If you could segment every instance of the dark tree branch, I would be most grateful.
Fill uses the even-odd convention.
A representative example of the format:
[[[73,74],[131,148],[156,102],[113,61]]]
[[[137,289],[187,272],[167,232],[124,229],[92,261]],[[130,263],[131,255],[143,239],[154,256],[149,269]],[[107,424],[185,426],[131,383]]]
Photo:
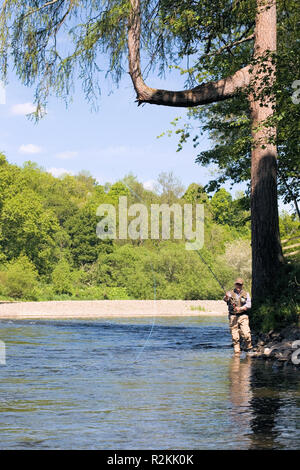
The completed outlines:
[[[33,10],[28,11],[23,17],[23,19],[33,14],[42,10],[43,9],[56,3],[61,0],[52,0],[45,3],[45,4],[40,7],[37,8]]]
[[[220,48],[217,51],[213,51],[207,54],[204,54],[203,58],[204,57],[208,57],[221,54],[224,50],[229,50],[233,47],[235,47],[235,46],[254,39],[254,33],[245,38],[240,39],[236,41],[226,44]]]

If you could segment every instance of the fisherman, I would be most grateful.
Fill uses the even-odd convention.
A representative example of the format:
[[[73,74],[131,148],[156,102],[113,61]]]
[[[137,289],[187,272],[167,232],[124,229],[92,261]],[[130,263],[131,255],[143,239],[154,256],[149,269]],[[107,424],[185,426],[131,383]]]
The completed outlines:
[[[227,292],[223,299],[228,304],[229,318],[229,323],[233,344],[235,354],[239,355],[241,351],[240,344],[241,335],[246,343],[247,352],[251,355],[252,346],[251,339],[251,334],[249,324],[248,311],[251,307],[251,299],[249,293],[244,290],[243,287],[244,281],[240,278],[236,279],[234,289]]]

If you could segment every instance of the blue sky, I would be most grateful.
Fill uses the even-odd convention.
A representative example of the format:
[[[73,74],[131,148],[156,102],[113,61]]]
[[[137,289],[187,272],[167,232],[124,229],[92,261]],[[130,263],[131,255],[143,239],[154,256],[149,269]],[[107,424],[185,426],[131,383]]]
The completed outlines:
[[[27,160],[32,160],[57,175],[64,170],[75,173],[83,169],[88,171],[101,183],[108,181],[115,181],[131,171],[140,181],[147,183],[155,180],[161,171],[172,171],[186,186],[192,182],[207,183],[211,170],[202,168],[194,163],[197,151],[188,143],[181,152],[176,152],[178,138],[176,136],[157,138],[162,132],[171,128],[170,122],[177,116],[185,117],[186,110],[148,105],[139,107],[135,104],[135,94],[129,78],[125,77],[118,88],[104,84],[98,113],[91,112],[89,103],[85,101],[79,85],[73,99],[67,110],[64,103],[55,98],[50,99],[46,116],[36,125],[24,115],[33,109],[33,90],[20,85],[15,79],[11,80],[6,88],[6,103],[0,106],[1,125],[0,134],[0,150],[5,153],[9,161],[20,165]],[[164,83],[156,80],[156,85],[181,87],[183,85],[173,79]],[[200,149],[209,148],[208,138],[203,138]]]
[[[56,176],[65,171],[75,174],[81,170],[87,170],[102,184],[108,181],[113,182],[131,172],[147,187],[151,188],[159,173],[172,171],[187,187],[192,181],[205,185],[210,178],[212,169],[199,167],[194,161],[198,151],[209,148],[210,144],[208,139],[204,137],[196,151],[189,142],[181,152],[176,152],[178,140],[177,136],[157,138],[162,132],[171,128],[170,122],[178,115],[185,119],[186,110],[167,107],[148,105],[137,107],[135,100],[135,94],[129,76],[125,76],[118,89],[104,80],[100,102],[100,107],[97,113],[91,111],[89,103],[86,102],[78,83],[72,102],[67,109],[64,103],[56,98],[50,98],[46,116],[36,125],[24,115],[33,110],[34,90],[23,86],[12,76],[5,90],[6,102],[0,105],[1,126],[0,131],[0,150],[6,154],[9,162],[21,165],[28,160],[32,160]],[[183,88],[182,80],[172,75],[164,81],[153,77],[149,81],[149,85],[175,89]],[[233,188],[232,194],[245,187],[240,185]]]

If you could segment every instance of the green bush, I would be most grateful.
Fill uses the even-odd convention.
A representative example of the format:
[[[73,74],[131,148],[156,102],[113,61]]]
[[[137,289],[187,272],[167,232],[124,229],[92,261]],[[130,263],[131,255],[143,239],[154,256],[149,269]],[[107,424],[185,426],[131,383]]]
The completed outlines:
[[[250,240],[244,239],[240,239],[233,242],[226,243],[225,247],[226,247],[224,255],[220,256],[220,260],[222,261],[224,265],[230,266],[232,268],[236,271],[236,275],[243,278],[246,285],[250,292],[252,273],[252,261],[251,244]]]
[[[104,299],[104,297],[103,292],[101,288],[97,286],[92,286],[88,287],[80,287],[75,288],[73,292],[72,299],[81,300],[100,300]]]
[[[103,287],[105,288],[101,288],[102,294],[104,299],[113,300],[126,300],[130,299],[130,297],[127,292],[126,288],[118,287]]]
[[[56,294],[63,294],[72,295],[73,291],[73,278],[71,269],[69,264],[67,260],[63,258],[57,264],[54,269],[52,273],[52,281],[53,289]]]
[[[273,292],[269,294],[267,298],[259,300],[252,306],[250,319],[251,327],[254,331],[266,332],[272,329],[278,331],[289,325],[298,324],[300,312],[300,291],[299,287],[300,277],[300,265],[293,265],[289,264],[282,267],[282,274],[279,276],[279,280],[274,286]]]
[[[4,269],[1,273],[0,278],[1,293],[5,296],[15,299],[36,300],[38,291],[37,272],[32,262],[25,255],[21,255],[20,257],[11,261],[5,265]]]

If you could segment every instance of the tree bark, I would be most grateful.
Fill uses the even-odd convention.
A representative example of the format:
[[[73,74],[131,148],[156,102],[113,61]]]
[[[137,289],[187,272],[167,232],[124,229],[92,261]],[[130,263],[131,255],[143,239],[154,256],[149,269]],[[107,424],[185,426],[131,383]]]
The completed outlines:
[[[273,108],[275,104],[274,97],[270,96],[263,99],[258,97],[265,79],[269,80],[270,86],[275,79],[275,66],[269,62],[266,68],[262,68],[259,63],[254,68],[253,94],[250,95],[250,104],[252,119],[252,127],[253,145],[251,163],[251,220],[252,242],[252,294],[254,301],[272,291],[272,287],[280,266],[283,262],[283,258],[280,240],[277,195],[277,152],[276,145],[268,143],[268,139],[276,136],[276,128],[264,127],[263,122],[273,114]],[[258,0],[255,33],[254,56],[257,60],[269,51],[276,52],[276,0]]]

